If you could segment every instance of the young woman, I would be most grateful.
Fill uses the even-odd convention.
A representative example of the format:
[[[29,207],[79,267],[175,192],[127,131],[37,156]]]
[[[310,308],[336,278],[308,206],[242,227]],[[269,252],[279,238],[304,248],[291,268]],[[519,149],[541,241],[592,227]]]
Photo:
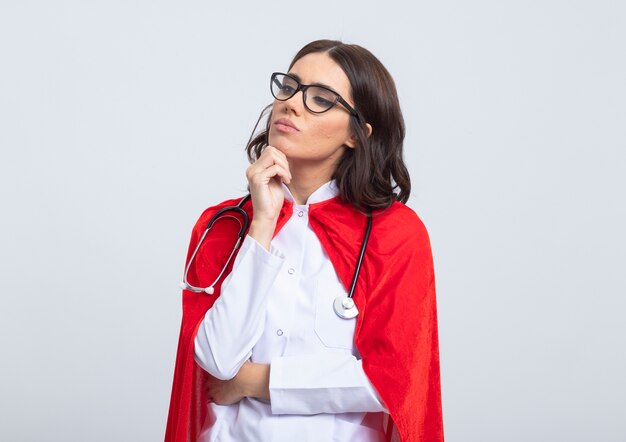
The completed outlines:
[[[410,181],[402,156],[404,125],[393,80],[382,64],[365,48],[322,39],[302,47],[285,72],[271,75],[272,104],[265,130],[253,137],[246,148],[252,164],[246,172],[251,198],[230,200],[205,211],[193,230],[185,272],[182,324],[166,436],[166,441],[385,441],[443,441],[434,273],[428,233],[417,215],[404,205],[410,194]],[[242,242],[234,246],[240,233]]]

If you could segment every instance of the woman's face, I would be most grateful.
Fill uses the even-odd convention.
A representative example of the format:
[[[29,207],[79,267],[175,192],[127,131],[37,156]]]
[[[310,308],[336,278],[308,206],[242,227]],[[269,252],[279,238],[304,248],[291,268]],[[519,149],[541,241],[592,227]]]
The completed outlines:
[[[290,164],[310,165],[324,169],[332,174],[345,149],[354,147],[354,142],[349,125],[351,116],[348,110],[339,104],[324,113],[316,114],[309,111],[304,107],[302,90],[286,101],[274,100],[268,139],[268,144],[277,148],[287,156]],[[349,80],[339,65],[324,53],[311,53],[299,59],[288,73],[298,78],[302,84],[320,84],[329,87],[341,95],[350,105],[354,106],[351,97]],[[293,124],[294,128],[281,123]]]

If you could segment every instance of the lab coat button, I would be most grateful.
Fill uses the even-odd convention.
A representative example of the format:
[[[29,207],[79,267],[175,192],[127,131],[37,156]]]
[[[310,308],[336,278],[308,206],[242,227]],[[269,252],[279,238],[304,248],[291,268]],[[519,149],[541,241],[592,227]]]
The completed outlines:
[[[283,331],[280,329],[278,329],[276,333],[277,333],[278,336],[282,336],[283,335]]]
[[[289,274],[292,275],[295,273],[295,269],[291,268],[289,268],[288,271]]]

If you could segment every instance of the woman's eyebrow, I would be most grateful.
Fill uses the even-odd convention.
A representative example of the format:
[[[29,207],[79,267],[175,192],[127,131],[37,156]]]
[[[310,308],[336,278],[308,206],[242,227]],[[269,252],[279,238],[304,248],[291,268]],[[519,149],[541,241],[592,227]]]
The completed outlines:
[[[328,89],[336,93],[338,93],[334,88],[330,86],[323,83],[316,82],[309,84],[315,86],[320,86]],[[299,82],[301,82],[301,77],[298,75],[294,73],[289,72],[288,75],[292,76],[294,78]]]

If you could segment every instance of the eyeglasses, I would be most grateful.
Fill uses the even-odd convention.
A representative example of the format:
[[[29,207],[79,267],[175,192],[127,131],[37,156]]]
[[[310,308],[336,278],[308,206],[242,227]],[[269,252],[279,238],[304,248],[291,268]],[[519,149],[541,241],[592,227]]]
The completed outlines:
[[[359,122],[360,118],[355,109],[351,106],[337,93],[327,87],[316,85],[305,85],[295,78],[287,74],[274,72],[271,77],[271,93],[278,101],[286,101],[295,95],[298,91],[302,91],[303,101],[306,109],[313,113],[322,113],[328,111],[338,103],[342,104]]]

